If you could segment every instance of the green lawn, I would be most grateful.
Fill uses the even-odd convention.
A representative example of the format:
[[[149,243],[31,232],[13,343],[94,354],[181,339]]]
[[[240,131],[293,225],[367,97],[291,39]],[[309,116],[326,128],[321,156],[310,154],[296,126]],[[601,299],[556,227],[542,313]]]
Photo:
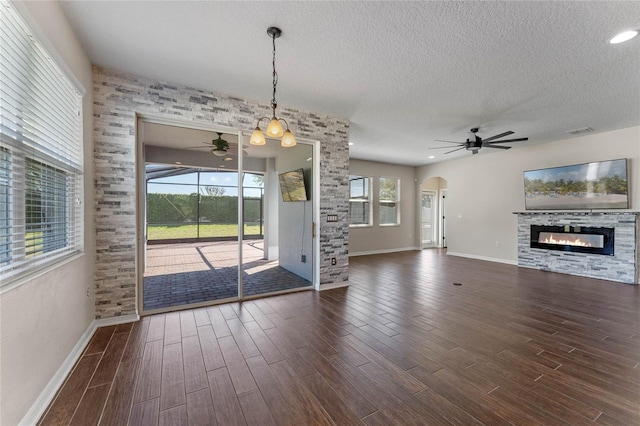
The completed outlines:
[[[28,259],[35,257],[37,255],[42,254],[43,246],[43,236],[41,230],[36,232],[27,232],[25,241],[26,247],[26,251],[27,253],[25,257]]]
[[[197,224],[181,224],[179,225],[148,225],[147,229],[148,231],[147,240],[172,239],[197,238]],[[234,237],[238,235],[238,228],[237,224],[200,224],[200,238],[217,237]],[[244,224],[244,235],[259,235],[260,231],[259,225],[252,225]]]

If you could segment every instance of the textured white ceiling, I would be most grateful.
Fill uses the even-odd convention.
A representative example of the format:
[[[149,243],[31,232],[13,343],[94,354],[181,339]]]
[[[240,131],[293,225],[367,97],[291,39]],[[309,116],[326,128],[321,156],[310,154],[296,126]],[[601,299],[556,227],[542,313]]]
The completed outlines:
[[[443,157],[444,150],[427,150],[440,145],[434,139],[464,140],[470,127],[480,127],[479,136],[486,137],[512,129],[515,137],[530,137],[530,142],[511,144],[515,147],[572,137],[565,131],[589,126],[599,132],[640,124],[640,37],[619,45],[608,45],[608,39],[623,29],[640,28],[640,1],[514,2],[314,2],[193,2],[189,1],[123,2],[86,1],[61,3],[93,64],[269,103],[271,96],[271,41],[265,29],[273,24],[283,29],[283,36],[277,40],[278,105],[342,117],[350,120],[351,157],[411,165],[418,165],[469,154],[463,150]],[[491,154],[498,156],[504,151],[483,149],[481,155]]]

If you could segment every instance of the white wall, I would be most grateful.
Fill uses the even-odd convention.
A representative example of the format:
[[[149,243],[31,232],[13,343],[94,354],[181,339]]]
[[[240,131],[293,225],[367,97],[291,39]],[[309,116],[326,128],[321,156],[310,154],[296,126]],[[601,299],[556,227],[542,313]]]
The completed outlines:
[[[92,132],[92,69],[89,61],[72,31],[57,2],[17,2],[16,6],[20,12],[28,14],[27,19],[39,27],[37,31],[44,44],[52,46],[87,92],[83,100],[84,118],[84,162],[85,252],[82,256],[32,279],[0,296],[0,323],[1,345],[0,380],[2,384],[0,425],[13,425],[19,423],[75,346],[94,318],[93,276],[95,249],[95,229],[93,223],[93,147],[91,138]],[[87,287],[91,294],[87,298]]]
[[[266,159],[264,182],[264,195],[263,199],[264,217],[264,250],[265,258],[269,260],[278,260],[279,228],[278,212],[279,200],[281,197],[280,193],[278,175],[275,169],[275,158]]]
[[[620,158],[630,158],[630,183],[632,210],[640,210],[640,186],[638,179],[640,164],[640,126],[585,136],[572,139],[496,152],[482,152],[478,155],[419,167],[417,171],[419,181],[433,177],[441,177],[448,182],[447,229],[448,253],[512,263],[517,263],[517,219],[513,212],[524,211],[523,171],[528,170]]]
[[[417,222],[417,209],[416,204],[417,198],[416,167],[350,159],[350,175],[355,175],[373,177],[372,193],[374,194],[372,206],[373,220],[373,227],[349,227],[349,251],[350,255],[414,249],[419,246],[419,237],[416,232]],[[379,177],[400,178],[400,226],[379,226],[379,220],[378,201]]]

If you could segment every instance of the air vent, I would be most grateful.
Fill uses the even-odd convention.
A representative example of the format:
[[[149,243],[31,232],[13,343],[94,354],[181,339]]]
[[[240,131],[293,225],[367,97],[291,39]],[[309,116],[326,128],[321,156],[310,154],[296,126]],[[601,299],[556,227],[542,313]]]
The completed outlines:
[[[593,132],[595,130],[589,127],[584,127],[586,128],[582,128],[568,131],[565,132],[573,135],[580,135]]]

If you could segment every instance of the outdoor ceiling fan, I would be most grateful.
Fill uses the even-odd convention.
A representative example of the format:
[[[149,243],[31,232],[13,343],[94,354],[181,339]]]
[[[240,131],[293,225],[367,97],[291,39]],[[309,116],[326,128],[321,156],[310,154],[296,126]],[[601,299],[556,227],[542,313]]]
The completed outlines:
[[[210,142],[202,142],[202,146],[188,147],[185,149],[210,149],[211,154],[219,157],[223,157],[227,155],[238,156],[237,146],[231,146],[227,141],[222,138],[223,133],[217,132],[219,138],[214,139]],[[242,150],[243,155],[248,155],[246,151]]]
[[[468,139],[464,142],[459,142],[443,140],[436,140],[437,142],[454,143],[460,147],[444,153],[445,155],[462,149],[470,150],[473,154],[477,154],[480,149],[484,147],[502,149],[506,150],[512,148],[509,146],[502,146],[497,144],[513,142],[527,141],[529,138],[520,138],[500,140],[496,140],[514,133],[515,132],[509,131],[484,139],[477,135],[479,128],[471,128]],[[431,149],[443,149],[450,148],[447,146],[428,148]]]

